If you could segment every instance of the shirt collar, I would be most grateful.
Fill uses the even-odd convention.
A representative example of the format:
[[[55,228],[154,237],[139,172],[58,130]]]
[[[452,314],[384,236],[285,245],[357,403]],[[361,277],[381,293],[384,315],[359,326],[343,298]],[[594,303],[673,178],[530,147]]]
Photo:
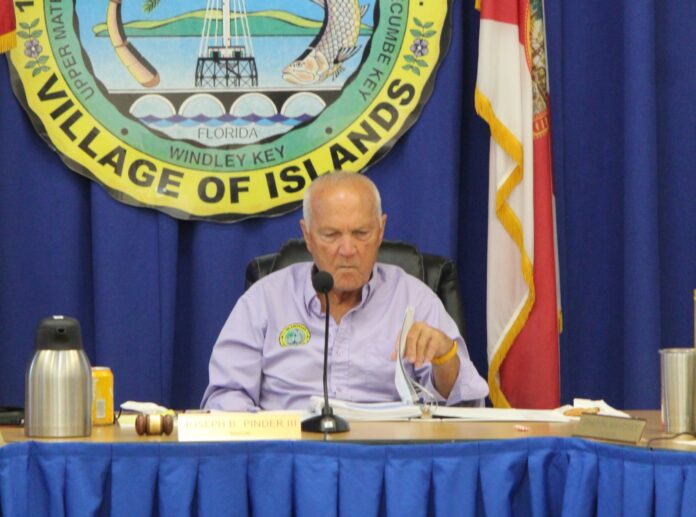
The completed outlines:
[[[317,271],[316,267],[313,263],[306,269],[306,277],[304,285],[304,302],[307,313],[321,316],[321,303],[317,294],[312,284],[312,276]],[[363,308],[369,301],[377,288],[383,281],[383,271],[378,262],[373,266],[373,270],[369,281],[362,287],[362,293],[361,300],[356,309]]]

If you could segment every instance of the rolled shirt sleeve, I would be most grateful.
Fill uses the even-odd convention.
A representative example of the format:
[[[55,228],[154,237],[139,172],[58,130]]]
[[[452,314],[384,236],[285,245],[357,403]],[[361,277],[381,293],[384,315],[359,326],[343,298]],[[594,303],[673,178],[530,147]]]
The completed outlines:
[[[421,298],[422,302],[417,307],[415,318],[431,326],[440,330],[457,343],[457,354],[460,360],[460,369],[456,380],[447,398],[443,397],[436,389],[434,382],[432,364],[427,364],[414,371],[417,381],[433,394],[438,402],[448,405],[453,405],[461,402],[475,400],[481,405],[488,393],[488,387],[486,382],[478,373],[470,359],[466,345],[455,322],[446,311],[440,299],[433,293]]]

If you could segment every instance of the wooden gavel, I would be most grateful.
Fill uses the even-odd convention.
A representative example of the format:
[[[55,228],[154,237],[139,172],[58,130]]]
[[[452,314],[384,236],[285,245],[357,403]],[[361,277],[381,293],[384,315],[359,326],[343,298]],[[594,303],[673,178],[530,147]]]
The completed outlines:
[[[136,417],[135,424],[135,429],[138,435],[159,435],[163,434],[170,435],[173,431],[174,425],[174,421],[172,416],[168,414],[157,414],[149,415],[141,414]]]

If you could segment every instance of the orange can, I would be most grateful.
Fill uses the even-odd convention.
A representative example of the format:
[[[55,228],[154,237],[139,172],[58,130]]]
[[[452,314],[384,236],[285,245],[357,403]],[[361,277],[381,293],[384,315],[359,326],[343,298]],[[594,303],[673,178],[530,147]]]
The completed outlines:
[[[92,423],[97,426],[102,425],[111,425],[114,421],[114,399],[113,395],[114,383],[114,377],[109,367],[92,367],[93,389],[93,400]]]

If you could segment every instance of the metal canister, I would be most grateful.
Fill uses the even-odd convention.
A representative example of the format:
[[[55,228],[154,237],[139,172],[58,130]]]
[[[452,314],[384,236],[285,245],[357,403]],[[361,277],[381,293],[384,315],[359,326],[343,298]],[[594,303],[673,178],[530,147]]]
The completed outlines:
[[[114,383],[114,377],[109,367],[92,367],[93,389],[93,404],[92,419],[93,425],[111,425],[114,421],[114,399],[113,395]]]
[[[92,429],[92,378],[90,374],[90,364],[83,348],[79,323],[76,319],[63,316],[55,316],[42,319],[36,333],[36,351],[27,370],[26,376],[25,403],[26,410],[25,423],[25,435],[31,437],[79,437],[90,436]]]

